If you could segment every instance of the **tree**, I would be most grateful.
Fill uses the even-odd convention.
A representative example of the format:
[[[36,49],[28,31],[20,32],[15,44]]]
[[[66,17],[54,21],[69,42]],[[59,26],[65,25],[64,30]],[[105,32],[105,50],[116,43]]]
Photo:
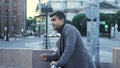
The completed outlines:
[[[86,35],[87,29],[87,21],[89,21],[91,20],[87,18],[84,13],[81,13],[77,15],[72,19],[72,23],[71,24],[75,26],[81,33],[82,35]],[[105,24],[108,25],[108,33],[110,33],[110,29],[111,25],[110,27],[111,23],[112,16],[102,13],[100,13],[100,21],[105,21]],[[105,27],[102,23],[100,26],[100,33],[105,33]],[[93,20],[96,21],[96,19]]]
[[[28,18],[27,21],[26,25],[27,29],[31,29],[31,30],[35,31],[36,20],[36,16],[32,17],[34,18],[30,17]]]
[[[26,26],[27,28],[30,27],[30,26],[32,22],[32,17],[29,17],[27,20]]]
[[[75,26],[81,33],[82,35],[86,35],[86,30],[87,26],[86,28],[87,24],[86,26],[87,19],[86,21],[87,17],[86,19],[85,14],[82,13],[77,15],[72,19],[72,23],[71,24]]]
[[[65,23],[67,24],[71,24],[72,22],[70,20],[66,20]]]
[[[106,33],[105,28],[106,30],[106,24],[108,27],[108,31],[106,32],[110,34],[111,26],[111,24],[112,16],[107,14],[101,13],[100,14],[100,21],[102,21],[100,22],[105,21],[105,24],[103,24],[101,22],[100,26],[100,33]]]

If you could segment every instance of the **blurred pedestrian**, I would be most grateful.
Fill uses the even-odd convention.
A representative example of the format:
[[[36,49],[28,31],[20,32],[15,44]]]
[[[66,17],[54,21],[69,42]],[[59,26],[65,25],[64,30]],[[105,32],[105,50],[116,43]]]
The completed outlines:
[[[59,40],[58,40],[56,44],[58,49],[53,54],[49,55],[44,53],[45,54],[42,54],[39,56],[41,61],[49,61],[51,62],[50,65],[54,65],[53,64],[57,66],[57,67],[66,68],[96,68],[94,62],[93,63],[92,59],[88,53],[83,43],[80,32],[73,26],[69,24],[65,24],[66,17],[65,16],[63,12],[59,11],[56,12],[52,14],[51,14],[50,18],[51,16],[51,20],[54,30],[55,30],[60,33],[61,33],[61,36]]]
[[[14,35],[15,41],[17,39],[18,35],[16,32]]]
[[[2,33],[2,41],[4,41],[4,33]]]

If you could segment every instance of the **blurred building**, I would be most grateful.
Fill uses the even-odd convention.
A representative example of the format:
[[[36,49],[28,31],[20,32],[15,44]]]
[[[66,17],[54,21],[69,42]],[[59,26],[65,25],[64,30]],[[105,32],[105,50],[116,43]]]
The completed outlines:
[[[72,21],[73,17],[79,13],[85,13],[86,3],[87,2],[88,4],[90,0],[89,1],[85,0],[49,0],[50,2],[50,6],[52,7],[53,11],[53,12],[58,11],[59,11],[59,10],[64,12],[66,16],[67,20],[68,20]],[[110,0],[106,1],[108,0],[100,0],[100,11],[101,13],[114,14],[118,11],[120,11],[120,7],[119,4],[120,4],[119,0],[114,0],[108,1]],[[48,18],[49,31],[52,31],[53,30],[51,25],[50,22],[50,18]],[[41,14],[43,14],[42,12]],[[116,3],[118,4],[115,4]]]
[[[107,1],[113,3],[111,4],[115,4],[120,7],[120,0],[107,0]],[[105,0],[105,1],[106,1],[106,0]]]
[[[75,15],[77,15],[79,13],[85,13],[85,9],[88,2],[89,3],[90,0],[86,1],[88,0],[49,0],[51,1],[51,5],[53,9],[53,11],[55,11],[59,10],[65,12],[67,19],[71,21]],[[109,1],[111,0],[106,1],[108,0],[102,0],[104,1],[99,0],[100,2],[100,12],[103,13],[110,14],[114,14],[119,11],[120,11],[120,8],[119,3],[120,5],[120,0],[115,0]]]
[[[13,35],[15,33],[19,33],[24,32],[25,28],[26,16],[26,0],[0,0],[0,35],[3,33],[5,33],[7,27],[8,29],[9,35]]]
[[[84,4],[83,0],[49,0],[51,1],[51,5],[53,9],[53,11],[58,11],[59,10],[65,12],[66,15],[68,20],[72,20],[72,19],[77,13],[82,12],[83,12],[84,8]]]
[[[53,11],[58,11],[56,10],[64,11],[66,15],[68,20],[72,20],[72,19],[76,14],[80,13],[84,13],[85,11],[86,6],[87,4],[85,3],[90,3],[86,1],[88,0],[49,0],[51,1],[51,5],[53,9]],[[105,13],[109,13],[107,14],[111,13],[109,14],[113,13],[117,13],[115,12],[120,11],[120,5],[119,7],[120,1],[120,0],[110,0],[112,1],[108,0],[109,1],[105,0],[101,0],[103,1],[100,0],[100,8],[100,12]]]
[[[120,11],[120,6],[117,6],[119,5],[114,3],[116,2],[103,1],[101,2],[100,3],[100,11],[103,13],[110,14],[114,14],[119,11]]]

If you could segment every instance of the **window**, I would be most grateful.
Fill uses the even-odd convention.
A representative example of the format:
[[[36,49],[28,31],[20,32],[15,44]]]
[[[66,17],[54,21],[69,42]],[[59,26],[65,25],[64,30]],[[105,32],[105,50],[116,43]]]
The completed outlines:
[[[4,0],[4,6],[9,6],[9,0]]]
[[[17,6],[16,2],[17,4],[16,0],[13,0],[13,7],[16,7]]]
[[[12,13],[13,16],[17,14],[16,10],[15,12],[14,10]]]
[[[16,22],[16,16],[15,14],[12,18],[13,22]]]
[[[2,3],[0,0],[0,5],[1,7]]]

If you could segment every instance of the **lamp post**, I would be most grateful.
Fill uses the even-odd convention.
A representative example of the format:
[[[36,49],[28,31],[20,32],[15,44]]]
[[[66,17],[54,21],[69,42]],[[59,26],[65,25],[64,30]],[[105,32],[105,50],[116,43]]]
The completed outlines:
[[[9,41],[9,16],[8,18],[9,14],[9,9],[7,5],[7,11],[6,15],[7,17],[7,21],[5,22],[7,22],[5,27],[6,33],[6,37],[5,41]]]
[[[48,0],[43,0],[41,1],[39,0],[39,2],[37,6],[37,8],[42,12],[40,13],[45,13],[46,19],[46,34],[45,38],[46,37],[45,41],[46,47],[45,45],[45,49],[48,49],[48,13],[52,12],[53,11]]]

